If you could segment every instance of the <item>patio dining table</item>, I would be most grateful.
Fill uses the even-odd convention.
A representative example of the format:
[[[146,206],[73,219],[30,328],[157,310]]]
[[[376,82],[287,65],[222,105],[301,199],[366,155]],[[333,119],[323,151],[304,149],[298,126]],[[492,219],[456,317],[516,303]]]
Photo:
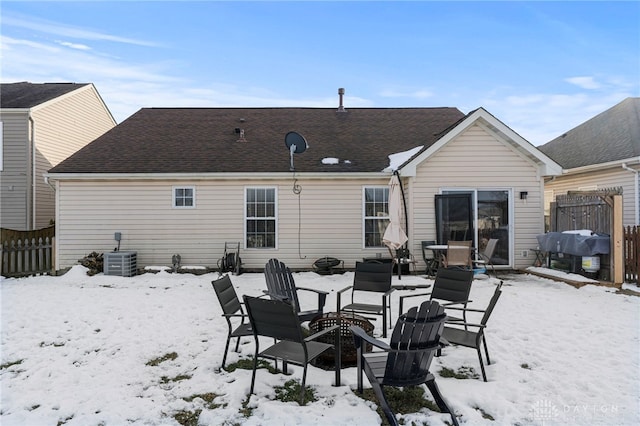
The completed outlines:
[[[442,266],[442,254],[446,254],[449,247],[447,244],[435,244],[433,245],[429,245],[425,246],[426,249],[433,250],[435,255],[438,260],[438,267]],[[453,245],[450,247],[463,249],[469,247],[463,246],[457,246]],[[475,252],[475,248],[471,246],[471,256]]]

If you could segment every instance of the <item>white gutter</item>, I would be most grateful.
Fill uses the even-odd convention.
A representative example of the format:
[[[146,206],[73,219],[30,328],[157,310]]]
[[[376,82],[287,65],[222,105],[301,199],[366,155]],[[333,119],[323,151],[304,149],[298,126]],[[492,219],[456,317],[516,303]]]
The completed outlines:
[[[634,207],[635,224],[640,224],[640,186],[639,188],[640,171],[631,168],[627,166],[627,163],[622,163],[622,168],[635,174],[634,186],[635,188],[635,209]],[[637,161],[640,162],[640,156]]]
[[[563,176],[567,175],[574,174],[589,172],[595,170],[600,171],[606,168],[616,168],[625,164],[634,163],[640,162],[640,157],[631,157],[633,158],[622,159],[609,162],[589,165],[566,169],[563,170],[562,174]]]
[[[47,181],[70,180],[171,180],[180,179],[203,180],[245,180],[264,179],[275,180],[290,179],[293,172],[263,173],[233,173],[229,172],[217,173],[188,173],[45,173],[44,176]],[[389,179],[393,172],[357,172],[353,173],[345,172],[331,172],[327,173],[319,172],[313,172],[309,173],[299,172],[295,173],[297,179],[307,179],[318,180],[329,179],[334,180],[339,179],[343,180],[356,179]]]

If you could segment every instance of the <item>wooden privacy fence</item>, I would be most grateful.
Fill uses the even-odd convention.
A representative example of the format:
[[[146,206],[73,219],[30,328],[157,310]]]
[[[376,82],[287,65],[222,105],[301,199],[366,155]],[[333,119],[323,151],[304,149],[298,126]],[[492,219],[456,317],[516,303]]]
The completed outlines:
[[[54,226],[39,230],[31,231],[18,231],[6,229],[2,229],[0,235],[0,275],[7,277],[16,277],[48,273],[53,270]]]
[[[608,234],[611,239],[611,248],[610,255],[602,256],[600,275],[604,280],[619,284],[625,281],[625,276],[627,272],[626,260],[630,255],[626,247],[622,247],[620,242],[624,240],[624,229],[622,221],[622,188],[608,188],[592,191],[570,191],[565,195],[557,195],[555,202],[551,203],[550,214],[550,231],[559,232],[574,230],[589,230],[599,234]]]
[[[634,282],[640,287],[640,226],[635,226],[633,227],[626,227],[624,231],[624,241],[625,263],[625,282],[631,283]]]
[[[555,203],[552,203],[550,213],[551,217],[550,224],[550,230],[556,232],[585,229],[598,233],[612,234],[613,196],[620,195],[622,190],[619,188],[613,188],[604,190],[594,191],[570,192],[565,195],[557,195]]]

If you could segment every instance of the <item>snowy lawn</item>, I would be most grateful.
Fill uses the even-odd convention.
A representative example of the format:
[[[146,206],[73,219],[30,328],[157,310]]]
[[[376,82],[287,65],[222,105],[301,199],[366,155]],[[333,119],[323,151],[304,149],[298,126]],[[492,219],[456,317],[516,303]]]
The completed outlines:
[[[317,400],[303,407],[294,402],[276,401],[274,387],[301,376],[301,367],[290,366],[291,375],[271,374],[264,369],[258,370],[255,394],[247,401],[251,370],[219,371],[227,330],[211,283],[218,273],[204,275],[160,273],[127,278],[99,275],[89,277],[79,265],[63,276],[1,280],[1,351],[0,362],[1,396],[0,421],[1,425],[177,425],[180,413],[199,413],[199,425],[373,425],[382,423],[373,405],[355,394],[356,368],[343,369],[341,387],[333,387],[334,373],[310,366],[307,384],[315,390]],[[448,346],[432,366],[442,393],[463,425],[640,425],[640,297],[618,294],[612,289],[587,285],[578,290],[566,284],[525,274],[504,276],[503,292],[486,331],[492,364],[487,367],[488,383],[476,378],[457,379],[439,376],[444,367],[457,372],[480,369],[475,350]],[[295,274],[297,285],[330,291],[326,311],[335,311],[336,291],[350,284],[354,274],[323,276],[308,272]],[[265,286],[262,274],[244,274],[231,277],[239,294],[259,295]],[[445,425],[450,416],[425,409],[417,413],[397,413],[408,424]],[[471,291],[472,307],[484,308],[495,288],[496,279],[475,280]],[[244,338],[239,353],[229,350],[228,364],[253,355],[253,338]],[[416,276],[403,276],[401,284],[424,284],[432,281]],[[397,298],[407,291],[393,293],[393,323],[397,317]],[[312,295],[300,303],[311,306],[315,301]],[[377,320],[375,333],[379,336],[381,320]],[[421,298],[410,298],[411,303],[418,303]]]

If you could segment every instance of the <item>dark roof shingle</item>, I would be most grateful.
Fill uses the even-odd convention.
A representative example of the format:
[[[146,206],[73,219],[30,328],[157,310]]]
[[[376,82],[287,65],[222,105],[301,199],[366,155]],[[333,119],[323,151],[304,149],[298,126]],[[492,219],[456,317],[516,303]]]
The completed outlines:
[[[389,165],[388,155],[408,150],[420,145],[429,146],[439,139],[444,131],[466,116],[456,108],[351,108],[344,112],[337,112],[335,108],[144,108],[49,171],[55,173],[213,173],[289,172],[290,163],[289,152],[284,143],[285,134],[294,130],[305,137],[309,145],[308,151],[295,156],[295,169],[300,172],[380,172]],[[322,158],[339,158],[340,164],[322,164]],[[245,141],[240,141],[236,128],[244,130]]]
[[[566,169],[605,163],[635,157],[640,157],[640,98],[628,98],[613,107],[601,113],[546,144],[538,147],[544,153]]]
[[[0,84],[0,108],[22,108],[26,109],[31,108],[87,85],[88,83],[39,83],[20,82],[16,83],[4,83]]]

